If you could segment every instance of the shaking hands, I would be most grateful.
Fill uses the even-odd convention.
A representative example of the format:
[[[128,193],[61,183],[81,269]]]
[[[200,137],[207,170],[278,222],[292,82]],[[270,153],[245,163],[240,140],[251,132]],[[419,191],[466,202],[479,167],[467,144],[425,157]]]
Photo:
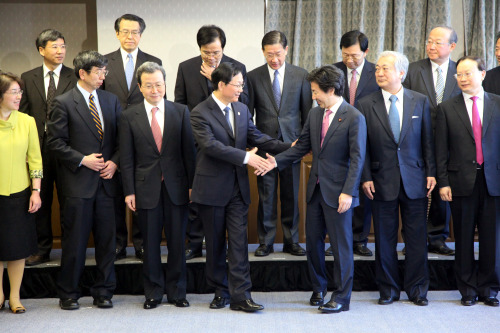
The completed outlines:
[[[249,158],[247,163],[255,169],[254,174],[258,176],[262,176],[264,175],[271,170],[275,168],[275,159],[271,155],[267,154],[267,160],[262,157],[257,155],[256,153],[259,149],[256,147],[254,148],[248,152],[249,154]]]

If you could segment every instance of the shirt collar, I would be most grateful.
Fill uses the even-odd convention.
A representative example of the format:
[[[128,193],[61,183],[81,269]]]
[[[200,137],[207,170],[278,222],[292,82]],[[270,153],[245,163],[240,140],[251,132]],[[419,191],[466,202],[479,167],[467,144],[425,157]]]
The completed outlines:
[[[60,77],[60,73],[62,68],[62,64],[60,64],[53,70],[54,74],[58,77]],[[45,77],[49,74],[47,73],[51,70],[45,65],[47,64],[43,63],[43,77]]]
[[[282,66],[278,69],[277,70],[279,74],[279,75],[283,77],[284,75],[286,63],[285,61]],[[272,69],[268,64],[267,66],[268,70],[271,76],[274,77],[274,74],[276,70]]]
[[[158,106],[155,106],[151,104],[145,99],[144,100],[144,105],[147,113],[151,112],[152,108],[158,107],[156,108],[160,109],[158,111],[162,113],[164,112],[164,102],[160,102]]]
[[[338,110],[340,106],[344,100],[341,96],[338,101],[335,104],[328,108],[325,108],[324,112],[326,113],[326,110],[331,110],[333,115],[335,115]]]
[[[124,65],[127,61],[127,58],[129,53],[122,48],[120,46],[120,50],[122,58]],[[132,56],[132,57],[134,60],[137,59],[137,56],[139,48],[137,47],[135,50],[130,53]]]
[[[231,104],[230,102],[228,105],[226,105],[218,99],[217,98],[214,93],[212,93],[212,97],[219,107],[222,112],[226,107],[230,107],[228,108],[232,109]]]
[[[433,74],[439,66],[444,72],[446,68],[447,69],[448,69],[449,63],[449,58],[441,65],[439,65],[431,60],[430,61],[432,69]]]
[[[365,61],[365,59],[363,59],[363,61],[361,65],[356,68],[355,69],[358,76],[358,78],[361,73],[364,67]],[[352,75],[352,69],[348,68],[347,67],[348,73]]]
[[[476,96],[480,99],[478,100],[484,100],[484,91],[482,87],[479,93],[475,95],[471,95],[464,92],[462,92],[464,99],[464,101],[467,101],[471,99],[471,97]]]
[[[401,88],[395,95],[400,103],[403,99],[404,93],[404,89],[402,85]],[[389,101],[390,96],[394,95],[382,89],[381,90],[385,102]]]
[[[92,93],[90,93],[88,91],[81,87],[79,83],[77,83],[77,87],[82,94],[85,100],[88,101],[91,94],[96,98],[98,98],[97,95],[96,90],[92,91]]]

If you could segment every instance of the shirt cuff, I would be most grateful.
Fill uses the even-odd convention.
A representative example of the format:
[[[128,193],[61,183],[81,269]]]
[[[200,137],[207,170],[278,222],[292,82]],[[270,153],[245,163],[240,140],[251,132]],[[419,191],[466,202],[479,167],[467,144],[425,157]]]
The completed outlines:
[[[244,159],[243,164],[248,164],[248,162],[250,155],[249,157],[249,152],[246,152],[245,158]]]

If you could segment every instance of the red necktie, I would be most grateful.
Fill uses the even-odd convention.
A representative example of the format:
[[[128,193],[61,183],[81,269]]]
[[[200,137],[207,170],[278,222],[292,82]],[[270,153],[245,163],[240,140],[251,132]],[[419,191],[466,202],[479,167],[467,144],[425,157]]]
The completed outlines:
[[[352,75],[349,86],[349,88],[350,104],[354,106],[356,92],[357,86],[356,74],[357,74],[355,69],[351,71]]]
[[[332,112],[331,110],[326,110],[324,118],[322,123],[321,140],[321,147],[329,127],[329,117]]]
[[[484,161],[483,153],[482,148],[482,127],[478,109],[476,102],[476,100],[479,98],[476,96],[471,97],[473,102],[472,109],[472,127],[475,141],[476,149],[476,160],[478,165],[482,165]]]
[[[159,152],[161,152],[162,140],[162,135],[160,127],[156,118],[156,113],[159,109],[158,107],[154,107],[153,109],[152,107],[152,114],[151,127],[153,136]]]

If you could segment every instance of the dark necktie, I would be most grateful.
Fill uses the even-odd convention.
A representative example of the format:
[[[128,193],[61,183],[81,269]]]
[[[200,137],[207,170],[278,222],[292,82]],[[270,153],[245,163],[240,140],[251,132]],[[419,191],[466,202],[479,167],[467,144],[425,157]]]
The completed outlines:
[[[230,110],[231,110],[227,105],[224,109],[225,118],[232,133],[234,134],[232,126],[230,120]]]
[[[53,71],[49,71],[48,73],[50,77],[49,82],[49,84],[47,92],[46,105],[46,115],[47,119],[49,119],[51,110],[51,104],[54,97],[55,97],[56,89],[54,77],[54,73]]]
[[[483,165],[484,159],[482,148],[482,126],[476,101],[477,101],[478,97],[476,96],[471,97],[473,102],[472,111],[472,125],[475,143],[476,149],[476,161],[478,165]]]
[[[89,100],[89,106],[92,117],[95,124],[97,128],[101,141],[103,137],[103,133],[101,121],[97,110],[96,105],[94,101],[94,96],[91,94],[90,93]]]
[[[391,102],[389,110],[389,118],[391,129],[393,133],[395,141],[399,144],[400,132],[400,121],[399,114],[398,110],[396,106],[396,102],[398,99],[396,95],[391,95],[389,99]]]
[[[280,106],[281,94],[279,78],[279,74],[278,70],[275,70],[273,84],[272,86],[273,94],[276,104],[279,110]]]

